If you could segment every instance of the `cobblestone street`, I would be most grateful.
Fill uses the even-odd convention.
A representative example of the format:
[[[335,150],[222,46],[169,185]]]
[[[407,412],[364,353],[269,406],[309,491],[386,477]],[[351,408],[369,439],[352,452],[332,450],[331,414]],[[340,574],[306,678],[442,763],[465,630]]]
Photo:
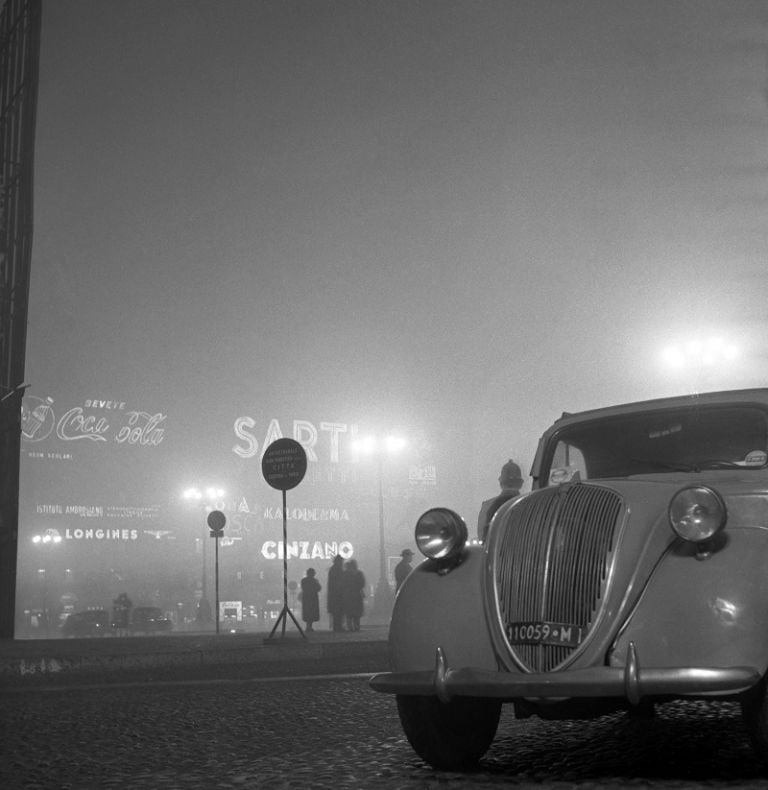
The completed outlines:
[[[486,787],[589,788],[628,786],[640,788],[765,788],[766,782],[747,742],[735,705],[672,704],[661,709],[653,721],[635,721],[620,715],[589,722],[517,721],[506,708],[496,740],[477,773],[469,775],[434,772],[416,757],[402,733],[392,698],[369,691],[366,677],[291,679],[287,680],[227,681],[10,691],[1,693],[3,758],[0,780],[2,788],[161,790],[173,788],[401,789]]]

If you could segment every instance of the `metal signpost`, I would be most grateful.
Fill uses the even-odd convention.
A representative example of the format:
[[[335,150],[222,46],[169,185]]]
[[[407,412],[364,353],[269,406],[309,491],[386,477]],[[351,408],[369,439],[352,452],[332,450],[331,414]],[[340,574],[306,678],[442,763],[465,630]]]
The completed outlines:
[[[295,487],[302,481],[307,469],[307,455],[301,444],[293,439],[283,438],[275,441],[267,448],[262,459],[262,473],[265,480],[271,487],[282,491],[283,533],[283,596],[284,604],[280,614],[268,638],[272,638],[278,626],[282,623],[282,638],[285,637],[286,624],[288,615],[292,619],[302,637],[306,640],[306,635],[288,606],[287,557],[287,524],[286,491]]]
[[[219,578],[219,539],[222,535],[226,521],[225,515],[221,511],[215,510],[209,513],[207,517],[207,524],[210,530],[210,537],[215,538],[215,596],[216,626],[216,633],[219,634],[220,628]]]

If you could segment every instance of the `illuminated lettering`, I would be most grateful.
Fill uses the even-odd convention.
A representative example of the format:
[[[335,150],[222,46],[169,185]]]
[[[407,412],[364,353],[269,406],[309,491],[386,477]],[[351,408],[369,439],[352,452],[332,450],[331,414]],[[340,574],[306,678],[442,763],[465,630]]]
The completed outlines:
[[[292,541],[287,544],[287,558],[306,559],[319,559],[332,560],[337,554],[347,559],[354,555],[354,549],[352,543],[345,541],[339,543],[333,542],[327,543],[303,541]],[[267,541],[262,544],[261,553],[264,558],[268,560],[283,559],[285,550],[283,542]]]
[[[237,442],[231,447],[234,453],[244,459],[253,458],[259,454],[260,444],[254,432],[256,425],[254,418],[247,416],[240,416],[234,421],[233,428]],[[308,461],[315,462],[320,461],[318,447],[320,435],[315,424],[307,420],[295,419],[293,423],[293,438],[302,445],[306,453]],[[328,457],[330,463],[337,464],[340,460],[340,436],[345,433],[352,441],[357,434],[357,425],[344,423],[322,421],[319,430],[328,435],[329,446]],[[271,418],[268,424],[261,447],[261,455],[276,440],[285,438],[278,418]]]
[[[129,412],[128,425],[121,428],[114,440],[118,443],[122,443],[157,446],[164,440],[164,429],[159,427],[165,419],[165,415],[159,413],[152,415],[145,412]]]
[[[64,536],[67,540],[112,540],[131,541],[138,540],[139,534],[137,529],[73,529],[66,528]]]
[[[276,548],[277,544],[273,541],[266,541],[262,546],[261,552],[265,559],[276,559]]]
[[[265,437],[263,446],[265,451],[275,440],[283,438],[283,435],[278,420],[273,418],[269,423]]]
[[[314,425],[310,422],[303,420],[294,420],[293,425],[293,431],[294,439],[302,445],[306,453],[308,461],[318,461],[317,455],[313,449],[317,443],[318,439],[318,434]]]
[[[109,429],[109,425],[105,418],[92,416],[88,417],[83,417],[83,408],[75,407],[64,414],[57,424],[56,432],[58,437],[65,441],[74,441],[82,439],[88,439],[92,441],[103,442],[108,440],[103,434]]]
[[[321,422],[320,427],[322,431],[327,431],[331,432],[330,441],[331,445],[330,454],[330,459],[332,463],[338,463],[339,459],[339,433],[347,433],[347,425],[341,423]]]
[[[240,457],[245,459],[254,457],[258,452],[258,442],[254,436],[245,429],[251,429],[255,427],[255,420],[250,417],[240,417],[235,420],[234,429],[236,437],[247,443],[245,448],[234,444],[232,451]]]

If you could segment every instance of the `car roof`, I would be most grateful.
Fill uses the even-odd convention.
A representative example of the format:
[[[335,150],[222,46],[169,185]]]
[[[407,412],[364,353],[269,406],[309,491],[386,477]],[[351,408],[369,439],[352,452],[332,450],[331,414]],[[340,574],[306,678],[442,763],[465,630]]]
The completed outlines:
[[[660,411],[684,407],[725,405],[729,404],[756,405],[768,409],[768,388],[751,388],[747,389],[726,390],[701,393],[695,392],[685,395],[631,402],[572,413],[564,412],[541,436],[530,472],[533,479],[537,481],[540,473],[543,448],[553,434],[570,425],[597,419],[608,418],[627,414]]]
[[[625,403],[606,407],[571,413],[565,412],[555,422],[552,428],[558,428],[565,424],[591,419],[598,416],[609,416],[635,412],[643,412],[698,405],[742,404],[753,403],[768,407],[768,388],[753,388],[751,389],[729,390],[701,393],[692,393],[683,395]]]

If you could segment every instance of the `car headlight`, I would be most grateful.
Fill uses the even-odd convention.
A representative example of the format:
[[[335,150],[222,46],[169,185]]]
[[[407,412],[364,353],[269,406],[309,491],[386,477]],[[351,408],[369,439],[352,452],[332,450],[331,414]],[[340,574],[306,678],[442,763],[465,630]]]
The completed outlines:
[[[727,518],[727,512],[725,502],[719,493],[706,486],[692,486],[681,489],[673,496],[668,509],[669,521],[676,534],[684,540],[698,543],[712,538],[724,528]]]
[[[458,556],[466,543],[468,535],[467,526],[461,517],[452,510],[445,508],[434,508],[427,511],[418,519],[415,529],[415,541],[419,549],[427,558],[439,560],[448,560]]]

